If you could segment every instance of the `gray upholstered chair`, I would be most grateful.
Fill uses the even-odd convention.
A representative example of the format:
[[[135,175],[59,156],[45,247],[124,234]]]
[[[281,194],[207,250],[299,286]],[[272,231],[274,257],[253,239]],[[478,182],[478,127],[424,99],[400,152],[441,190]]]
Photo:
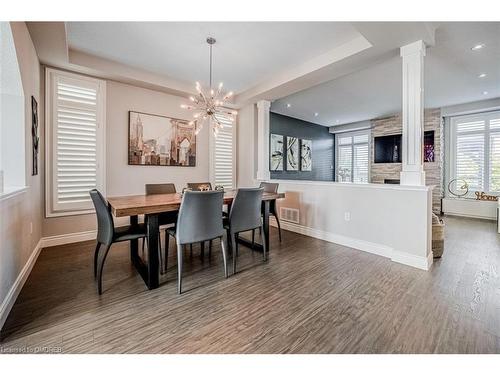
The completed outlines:
[[[260,228],[263,236],[262,225],[261,210],[262,197],[264,190],[263,188],[242,188],[237,190],[235,197],[232,203],[228,218],[226,219],[224,225],[227,231],[228,242],[230,238],[233,260],[233,274],[236,273],[236,261],[238,249],[236,240],[239,233]],[[264,238],[263,243],[263,256],[265,262],[267,259],[267,251]]]
[[[210,182],[203,182],[199,183],[187,183],[187,188],[191,189],[193,191],[200,191],[203,189],[207,190],[206,187],[208,187],[208,190],[212,190],[212,186]]]
[[[145,191],[146,195],[161,194],[171,194],[176,193],[176,189],[175,184],[171,183],[160,183],[158,184],[146,184],[145,187]]]
[[[145,240],[147,233],[145,225],[141,224],[130,226],[119,227],[115,228],[113,218],[105,200],[98,190],[94,189],[89,192],[96,211],[98,225],[97,238],[97,244],[94,256],[94,278],[97,278],[98,284],[98,293],[102,295],[102,274],[105,261],[110,248],[113,243],[120,242],[129,241],[141,238]],[[101,253],[101,246],[104,246]],[[98,255],[101,255],[100,260]]]
[[[270,204],[269,211],[271,216],[272,214],[275,218],[278,226],[279,235],[279,239],[280,243],[282,239],[281,228],[279,218],[277,212],[276,201],[274,200],[268,203]],[[261,182],[260,187],[264,189],[264,192],[271,193],[276,193],[278,192],[279,184],[275,183]],[[263,213],[264,209],[262,206],[262,211]]]
[[[176,189],[175,184],[171,183],[162,183],[158,184],[145,184],[145,191],[146,195],[165,194],[172,194],[176,193]],[[175,224],[177,220],[177,212],[165,212],[160,214],[158,219],[160,227],[171,224]],[[162,259],[161,244],[161,236],[159,232],[159,249],[161,269],[161,273],[165,273],[168,265],[168,245],[165,246],[165,260]],[[165,227],[165,244],[169,243],[168,242],[168,234],[166,231]],[[147,214],[144,219],[147,221]],[[143,243],[143,250],[144,248],[144,241]]]
[[[220,239],[224,266],[224,274],[226,278],[228,277],[227,266],[227,254],[224,239],[225,234],[222,219],[223,191],[207,191],[203,192],[187,191],[183,195],[181,206],[179,211],[177,223],[174,228],[168,228],[167,232],[175,238],[177,247],[178,277],[178,293],[181,294],[182,289],[183,249],[183,245],[207,241],[215,239]]]

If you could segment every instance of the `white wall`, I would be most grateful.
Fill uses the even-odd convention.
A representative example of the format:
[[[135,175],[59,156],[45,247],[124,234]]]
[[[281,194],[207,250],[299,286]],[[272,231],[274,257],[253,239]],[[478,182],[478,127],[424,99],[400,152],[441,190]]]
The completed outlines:
[[[181,103],[186,103],[186,99],[156,91],[107,80],[106,97],[106,196],[143,194],[145,183],[174,182],[179,192],[188,182],[209,181],[209,127],[205,125],[197,138],[197,158],[195,167],[136,166],[128,166],[128,110],[188,119],[192,116],[190,112],[180,108]],[[96,230],[96,220],[94,214],[59,217],[55,218],[44,218],[43,225],[43,236],[47,237]]]
[[[416,187],[393,185],[287,181],[279,180],[281,192],[285,192],[286,198],[277,202],[279,207],[299,208],[300,220],[299,224],[289,224],[283,221],[283,226],[290,230],[391,258],[394,261],[420,268],[427,269],[432,264],[431,243],[431,189],[427,187]],[[351,217],[346,221],[346,213]]]
[[[0,201],[0,327],[2,326],[13,303],[38,254],[37,245],[41,237],[42,199],[41,184],[43,175],[31,176],[31,95],[33,95],[40,104],[40,87],[39,62],[28,31],[24,22],[12,22],[11,26],[21,75],[24,97],[25,170],[27,190],[15,196]]]

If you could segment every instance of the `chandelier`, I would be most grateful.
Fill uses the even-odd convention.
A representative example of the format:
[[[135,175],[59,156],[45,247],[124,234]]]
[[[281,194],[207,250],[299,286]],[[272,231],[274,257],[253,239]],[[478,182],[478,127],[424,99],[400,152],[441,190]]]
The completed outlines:
[[[224,127],[220,120],[222,117],[233,122],[238,112],[225,108],[225,102],[234,94],[231,92],[225,93],[222,91],[223,83],[219,83],[217,90],[212,89],[212,48],[216,41],[213,37],[208,37],[206,40],[209,46],[210,51],[209,80],[209,89],[205,90],[201,87],[200,83],[196,81],[196,87],[197,95],[189,97],[191,104],[182,104],[181,108],[194,111],[193,116],[195,120],[190,122],[190,125],[196,124],[195,134],[197,135],[201,130],[206,122],[211,123],[214,136],[217,137],[220,130]]]

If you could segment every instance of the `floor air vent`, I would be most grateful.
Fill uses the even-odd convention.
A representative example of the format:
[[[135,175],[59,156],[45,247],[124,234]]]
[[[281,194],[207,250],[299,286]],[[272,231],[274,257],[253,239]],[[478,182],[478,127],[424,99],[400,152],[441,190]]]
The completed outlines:
[[[284,207],[280,207],[280,220],[285,221],[296,223],[298,224],[299,222],[299,210],[297,209]]]

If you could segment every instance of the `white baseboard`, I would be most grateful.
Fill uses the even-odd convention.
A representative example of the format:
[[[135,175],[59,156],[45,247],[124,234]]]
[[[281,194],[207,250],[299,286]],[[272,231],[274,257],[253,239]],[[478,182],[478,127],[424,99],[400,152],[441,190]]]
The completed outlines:
[[[94,230],[90,231],[80,232],[61,235],[46,237],[41,238],[41,244],[42,248],[67,244],[79,242],[92,240],[96,239],[97,231]]]
[[[426,257],[422,257],[402,252],[395,250],[391,247],[385,245],[357,239],[312,228],[282,220],[280,222],[282,229],[286,230],[323,240],[370,253],[388,258],[396,262],[424,270],[429,270],[433,260],[432,252]],[[277,227],[275,219],[271,217],[270,221],[270,225]]]
[[[32,269],[41,251],[42,247],[42,238],[38,243],[12,286],[0,306],[0,329],[2,328],[8,316]]]

